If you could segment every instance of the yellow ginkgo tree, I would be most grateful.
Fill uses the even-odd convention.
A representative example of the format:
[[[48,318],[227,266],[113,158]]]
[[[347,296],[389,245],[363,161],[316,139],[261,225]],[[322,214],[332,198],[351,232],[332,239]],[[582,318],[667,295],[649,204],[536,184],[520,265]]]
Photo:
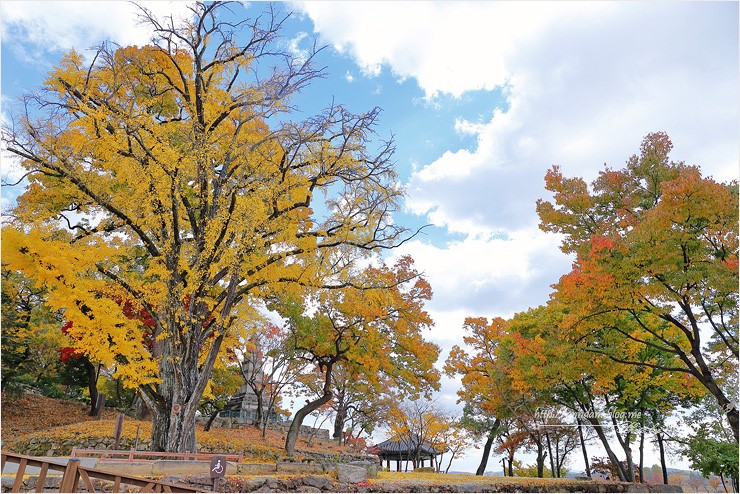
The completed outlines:
[[[229,21],[229,15],[246,15],[235,5],[227,9],[217,2],[193,4],[191,17],[179,24],[170,19],[159,20],[142,7],[142,16],[153,34],[152,44],[143,47],[102,45],[89,60],[74,51],[66,55],[37,92],[26,94],[2,131],[5,148],[27,169],[28,186],[13,212],[13,222],[3,229],[3,255],[9,269],[23,271],[48,290],[50,306],[74,322],[71,337],[96,361],[113,364],[131,386],[138,386],[153,415],[153,449],[171,451],[195,450],[194,416],[220,351],[238,338],[243,319],[251,317],[253,300],[296,286],[330,286],[358,254],[397,244],[409,235],[389,218],[403,193],[392,165],[393,142],[376,140],[374,129],[379,109],[356,115],[337,104],[304,121],[294,119],[292,96],[324,73],[314,65],[315,52],[300,58],[279,48],[280,19],[270,11],[256,20]],[[143,345],[141,324],[125,316],[114,299],[123,297],[154,318],[154,346]]]

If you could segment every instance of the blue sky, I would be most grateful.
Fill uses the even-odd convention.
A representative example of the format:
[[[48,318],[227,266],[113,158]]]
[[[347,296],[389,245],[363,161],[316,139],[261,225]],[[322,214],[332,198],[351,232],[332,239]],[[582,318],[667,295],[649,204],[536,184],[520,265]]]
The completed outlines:
[[[379,138],[395,137],[397,170],[408,191],[404,212],[395,219],[408,226],[433,225],[393,255],[411,254],[429,279],[436,294],[428,309],[437,323],[430,337],[446,351],[461,340],[464,316],[505,316],[545,302],[552,284],[569,269],[571,260],[559,252],[557,237],[538,231],[534,200],[545,196],[543,175],[552,164],[562,165],[565,173],[593,179],[605,163],[618,168],[638,149],[643,136],[650,131],[667,130],[674,143],[673,158],[701,166],[704,173],[723,181],[738,178],[739,128],[738,2],[324,2],[280,3],[277,8],[295,11],[284,32],[285,47],[306,50],[314,39],[326,47],[317,62],[327,67],[327,78],[317,82],[296,100],[307,116],[336,100],[356,112],[382,107]],[[144,44],[148,35],[135,22],[135,8],[126,2],[40,2],[6,1],[2,3],[2,116],[6,119],[14,97],[37,86],[64,51],[74,47],[81,51],[107,38],[122,44]],[[154,13],[185,15],[186,3],[144,2]],[[440,402],[454,407],[456,383],[445,381]],[[12,160],[3,155],[3,177],[19,176]],[[454,469],[474,469],[479,453],[474,451]],[[12,203],[14,190],[3,189],[3,208]],[[250,4],[250,13],[264,8],[265,4]]]

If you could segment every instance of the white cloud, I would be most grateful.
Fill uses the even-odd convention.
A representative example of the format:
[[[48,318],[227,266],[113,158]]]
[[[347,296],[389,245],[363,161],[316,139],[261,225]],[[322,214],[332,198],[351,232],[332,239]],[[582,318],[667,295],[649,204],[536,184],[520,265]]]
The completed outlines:
[[[545,195],[542,176],[553,163],[562,165],[566,173],[593,179],[604,162],[620,168],[631,154],[638,152],[641,139],[649,131],[666,130],[676,144],[672,157],[701,165],[704,172],[726,181],[738,175],[738,75],[737,26],[730,27],[722,19],[723,12],[697,4],[653,5],[642,9],[632,6],[585,24],[567,20],[552,25],[509,62],[512,74],[509,84],[509,107],[506,112],[496,111],[485,125],[457,121],[457,130],[477,134],[476,149],[447,152],[415,173],[410,182],[409,208],[418,213],[427,213],[432,221],[453,231],[475,235],[535,223],[534,200]]]
[[[439,248],[418,240],[410,241],[394,251],[395,256],[409,254],[414,258],[417,269],[425,274],[435,292],[430,308],[443,318],[442,325],[438,319],[434,337],[461,340],[448,317],[456,317],[458,332],[465,316],[510,316],[514,313],[545,301],[550,291],[549,285],[570,267],[571,261],[560,253],[557,247],[559,240],[557,236],[544,233],[538,230],[522,229],[500,238],[480,237],[468,237],[463,240],[450,242]]]
[[[15,205],[16,197],[22,192],[19,187],[12,185],[21,182],[27,172],[21,165],[21,161],[19,157],[7,151],[6,143],[2,142],[0,148],[1,155],[0,160],[0,192],[0,211],[4,212],[10,210]],[[3,96],[0,100],[2,103],[2,110],[0,110],[0,125],[4,128],[13,125],[6,108],[13,103]]]
[[[418,163],[408,184],[408,209],[465,238],[438,248],[417,240],[404,246],[428,276],[436,294],[429,310],[448,321],[443,330],[435,329],[434,338],[458,338],[464,315],[505,315],[545,302],[551,285],[571,264],[558,250],[558,238],[537,231],[536,198],[546,197],[543,176],[552,164],[562,165],[566,174],[593,179],[604,162],[619,168],[632,153],[637,153],[644,134],[665,129],[675,142],[673,158],[701,165],[705,173],[726,180],[738,175],[738,5],[730,3],[547,3],[481,2],[477,3],[405,2],[342,3],[308,2],[300,6],[310,16],[320,37],[353,57],[360,69],[387,70],[399,77],[414,78],[429,100],[442,93],[459,96],[467,91],[499,88],[509,101],[504,111],[491,109],[487,121],[473,123],[459,118],[453,123],[457,132],[477,137],[473,148],[446,151],[430,163]]]
[[[145,45],[151,37],[151,29],[138,23],[139,10],[132,2],[122,1],[90,2],[86,1],[13,1],[0,4],[0,12],[2,16],[2,37],[4,42],[13,37],[12,48],[28,62],[39,61],[50,53],[68,50],[72,48],[83,51],[97,45],[104,40],[111,40],[122,45]],[[173,15],[175,21],[188,15],[188,3],[173,1],[139,2],[158,17]]]
[[[316,31],[339,51],[351,53],[366,76],[379,75],[382,65],[387,65],[399,78],[414,77],[428,97],[443,92],[458,96],[469,89],[492,89],[503,84],[511,74],[506,58],[517,46],[535,36],[541,29],[560,18],[583,19],[592,11],[607,11],[611,9],[609,4],[560,3],[548,2],[418,2],[375,1],[371,2],[355,2],[345,5],[335,2],[303,2],[298,5],[314,22]]]
[[[478,136],[475,148],[447,152],[416,171],[409,183],[409,209],[452,231],[478,236],[537,224],[533,201],[545,195],[543,177],[550,165],[561,164],[567,173],[592,179],[605,161],[616,168],[639,149],[641,138],[650,131],[666,130],[675,142],[673,157],[702,165],[704,172],[724,180],[738,176],[738,99],[737,4],[727,3],[523,3],[505,2],[459,3],[384,2],[341,4],[309,1],[301,7],[312,19],[320,36],[351,54],[361,68],[386,64],[398,76],[414,77],[429,98],[442,92],[457,96],[468,90],[503,88],[509,103],[507,110],[492,112],[488,122],[474,124],[459,118],[455,123],[456,131]]]
[[[299,32],[288,42],[288,51],[296,57],[295,64],[300,65],[304,63],[307,59],[309,55],[309,51],[306,49],[300,47],[300,43],[309,35],[304,32]]]

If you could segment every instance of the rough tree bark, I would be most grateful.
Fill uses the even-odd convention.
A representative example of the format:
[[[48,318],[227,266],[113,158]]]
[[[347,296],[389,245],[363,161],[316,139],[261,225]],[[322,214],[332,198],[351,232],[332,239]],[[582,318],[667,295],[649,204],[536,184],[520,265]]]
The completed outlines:
[[[331,387],[333,362],[329,362],[322,367],[325,374],[325,378],[323,390],[323,395],[317,399],[308,403],[296,412],[287,434],[285,445],[286,453],[288,457],[293,457],[295,453],[295,446],[298,437],[299,431],[305,417],[323,405],[327,403],[332,399],[333,395]]]
[[[340,444],[342,444],[343,434],[344,430],[344,426],[346,419],[346,410],[344,406],[340,404],[337,409],[333,429],[333,438]]]

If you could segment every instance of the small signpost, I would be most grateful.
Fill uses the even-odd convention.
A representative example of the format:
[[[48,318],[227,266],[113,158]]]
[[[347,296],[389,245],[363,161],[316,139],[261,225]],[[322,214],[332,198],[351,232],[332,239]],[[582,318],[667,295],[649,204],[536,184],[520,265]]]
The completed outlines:
[[[227,464],[224,456],[217,455],[212,457],[210,465],[210,475],[213,480],[213,489],[215,493],[219,479],[225,477]]]
[[[140,435],[140,426],[137,426],[137,429],[135,441],[133,449],[136,450],[138,447],[138,443]]]
[[[118,413],[116,420],[116,424],[114,430],[114,440],[115,438],[114,448],[116,451],[119,447],[120,439],[122,431],[124,416],[124,414]]]

